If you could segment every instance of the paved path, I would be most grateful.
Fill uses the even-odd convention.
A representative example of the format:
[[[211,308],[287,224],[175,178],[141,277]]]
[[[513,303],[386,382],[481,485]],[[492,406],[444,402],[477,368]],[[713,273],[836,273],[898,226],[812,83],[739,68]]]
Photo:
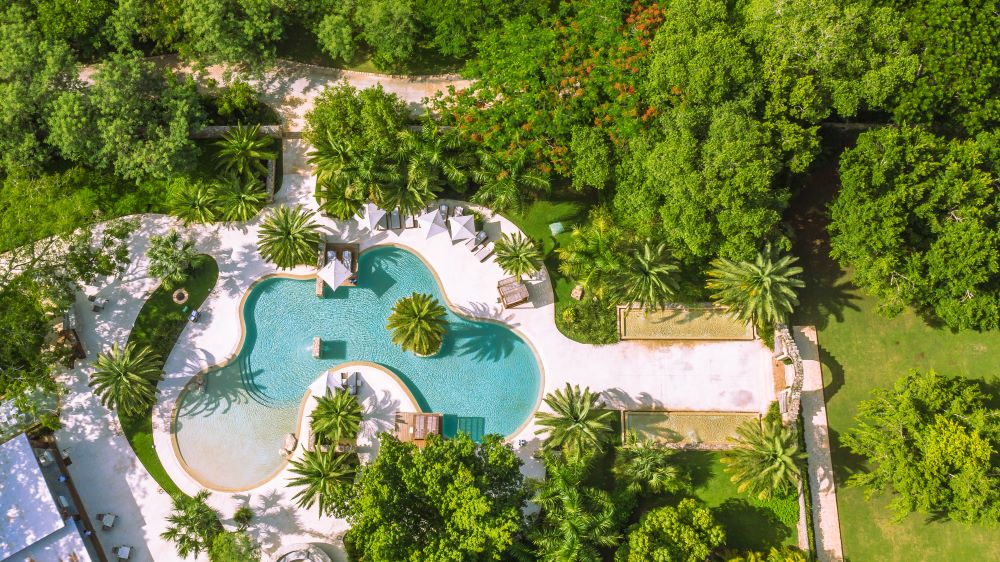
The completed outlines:
[[[305,127],[304,115],[313,107],[314,98],[328,86],[344,81],[362,90],[380,84],[386,91],[397,94],[415,113],[423,110],[422,100],[432,97],[438,92],[446,92],[450,86],[460,90],[472,83],[455,75],[414,76],[410,77],[386,75],[315,66],[280,59],[260,77],[244,77],[259,90],[263,101],[275,109],[283,119],[286,132],[301,132]],[[174,55],[151,58],[162,67],[194,76],[200,86],[205,87],[210,80],[220,85],[228,84],[234,77],[231,67],[224,65],[210,66],[198,72],[189,64],[181,61]],[[95,67],[84,67],[79,75],[83,81],[88,82],[95,71]]]
[[[612,406],[709,410],[764,411],[774,397],[770,351],[759,342],[652,344],[632,341],[606,346],[586,346],[567,339],[555,328],[553,287],[544,271],[529,283],[530,305],[503,311],[497,303],[496,284],[505,275],[492,259],[480,264],[462,244],[454,245],[445,234],[428,239],[422,229],[371,233],[361,221],[335,221],[320,217],[319,222],[331,238],[357,241],[363,249],[382,244],[399,244],[419,254],[436,272],[449,305],[467,316],[501,321],[520,333],[536,349],[543,374],[543,393],[571,383],[592,387]],[[114,344],[125,342],[142,305],[158,284],[147,277],[145,253],[150,237],[175,228],[194,240],[199,251],[213,255],[219,264],[219,282],[201,308],[202,319],[185,327],[168,359],[153,416],[155,446],[168,473],[185,492],[193,493],[202,488],[182,468],[172,446],[170,427],[174,405],[188,379],[204,369],[221,363],[236,353],[241,336],[239,301],[254,281],[277,270],[261,258],[255,246],[260,223],[272,208],[248,223],[181,226],[174,218],[147,214],[129,244],[133,265],[121,278],[104,280],[87,291],[110,298],[104,313],[93,314],[82,294],[78,298],[82,336],[90,358]],[[159,538],[170,502],[140,464],[125,439],[117,433],[113,415],[100,404],[85,383],[92,368],[89,359],[65,376],[68,386],[59,441],[71,448],[73,476],[89,513],[112,511],[122,516],[121,523],[105,537],[106,547],[129,543],[139,548],[133,558],[140,562],[176,559],[172,546]],[[288,544],[319,541],[336,543],[348,526],[343,520],[317,517],[315,510],[298,510],[291,501],[287,469],[266,484],[244,493],[213,493],[209,502],[228,518],[237,506],[248,504],[258,513],[250,530],[267,555]],[[275,204],[299,204],[315,209],[314,177],[287,173]],[[540,476],[543,471],[532,455],[540,443],[531,420],[509,440],[528,442],[517,451],[526,463],[525,474]],[[493,239],[517,229],[503,217],[487,213],[485,229]],[[285,162],[299,162],[306,147],[300,142],[285,143]],[[315,270],[303,266],[292,272],[308,274]],[[337,550],[333,558],[344,561],[343,551]]]
[[[843,561],[843,550],[841,538],[835,481],[832,463],[821,367],[819,360],[817,335],[814,327],[793,327],[793,335],[803,361],[804,377],[801,404],[808,460],[808,474],[812,504],[814,532],[818,562]]]

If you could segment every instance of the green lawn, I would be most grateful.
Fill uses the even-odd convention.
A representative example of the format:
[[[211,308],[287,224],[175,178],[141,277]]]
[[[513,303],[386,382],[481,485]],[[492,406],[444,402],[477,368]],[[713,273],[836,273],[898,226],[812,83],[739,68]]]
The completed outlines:
[[[850,275],[829,258],[825,209],[837,185],[834,162],[821,163],[793,203],[790,217],[797,230],[795,253],[803,258],[807,285],[795,323],[817,325],[838,490],[840,518],[846,558],[853,561],[972,560],[1000,560],[1000,529],[943,521],[931,521],[924,515],[912,514],[900,524],[892,523],[884,497],[866,501],[861,491],[843,486],[844,478],[864,465],[848,451],[838,447],[839,436],[852,426],[857,406],[875,387],[889,387],[910,369],[934,369],[942,373],[995,381],[1000,368],[1000,333],[955,332],[930,326],[911,311],[890,319],[876,312],[877,302],[852,285]]]
[[[183,306],[175,304],[172,299],[173,290],[157,289],[141,309],[129,339],[140,345],[148,345],[165,361],[181,332],[188,322],[187,317],[190,310],[200,307],[215,285],[218,277],[218,265],[214,259],[206,255],[203,263],[195,269],[190,278],[183,286],[189,292],[189,301]],[[181,491],[166,473],[153,446],[151,411],[136,418],[120,417],[123,430],[138,458],[163,490],[173,496],[181,495]]]
[[[679,463],[691,474],[695,488],[694,495],[712,508],[713,514],[726,531],[727,547],[741,551],[750,550],[765,551],[774,546],[786,545],[797,546],[798,501],[796,497],[768,500],[758,500],[739,493],[723,469],[719,453],[704,451],[686,451],[679,454]]]

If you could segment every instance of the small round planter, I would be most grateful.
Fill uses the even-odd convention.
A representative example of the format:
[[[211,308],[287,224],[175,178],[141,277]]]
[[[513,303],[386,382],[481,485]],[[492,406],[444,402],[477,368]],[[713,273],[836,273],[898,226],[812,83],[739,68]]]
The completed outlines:
[[[175,304],[182,305],[188,301],[189,295],[185,289],[181,288],[173,292],[172,299]]]

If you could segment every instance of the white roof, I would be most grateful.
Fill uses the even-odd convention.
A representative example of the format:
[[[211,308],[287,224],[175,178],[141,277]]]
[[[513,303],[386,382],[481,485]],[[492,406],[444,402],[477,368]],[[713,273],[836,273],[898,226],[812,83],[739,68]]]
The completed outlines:
[[[0,560],[4,560],[64,528],[64,522],[25,433],[20,435],[0,446]]]
[[[449,222],[452,240],[460,240],[472,238],[476,235],[475,219],[474,215],[458,215],[450,218]]]
[[[416,219],[425,227],[427,238],[443,232],[447,231],[444,218],[441,214],[439,210],[436,209],[421,215]]]
[[[336,289],[351,277],[352,273],[341,260],[335,259],[318,271],[318,276],[333,289]]]
[[[370,202],[365,205],[365,213],[370,229],[374,231],[379,221],[386,215],[386,211],[380,208],[373,203]]]

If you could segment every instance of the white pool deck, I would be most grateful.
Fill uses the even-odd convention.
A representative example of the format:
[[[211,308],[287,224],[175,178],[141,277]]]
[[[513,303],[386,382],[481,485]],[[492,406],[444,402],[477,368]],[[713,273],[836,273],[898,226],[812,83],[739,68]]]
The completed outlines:
[[[104,311],[95,315],[83,295],[79,295],[80,330],[89,358],[64,377],[69,389],[63,403],[63,427],[56,435],[73,460],[70,470],[89,513],[114,512],[121,517],[113,530],[100,536],[106,550],[123,543],[137,547],[132,559],[140,562],[178,559],[171,544],[160,539],[171,502],[139,462],[110,414],[85,384],[95,355],[117,343],[124,343],[143,303],[158,284],[146,276],[145,250],[149,237],[175,228],[196,240],[198,249],[215,257],[220,267],[219,282],[202,307],[201,321],[187,325],[167,360],[154,417],[154,444],[168,473],[185,492],[194,493],[201,487],[184,471],[172,447],[170,421],[179,393],[192,376],[235,355],[241,337],[240,306],[242,297],[256,279],[278,271],[262,260],[255,246],[261,216],[246,225],[183,226],[168,216],[146,215],[130,243],[133,262],[127,274],[90,290],[110,299]],[[774,398],[771,352],[758,341],[682,343],[623,342],[606,346],[583,345],[565,338],[555,326],[552,287],[544,272],[529,283],[531,303],[503,311],[497,303],[496,282],[506,275],[491,259],[479,264],[461,241],[453,245],[446,233],[427,239],[423,229],[371,233],[362,221],[337,222],[317,217],[330,238],[360,242],[362,249],[385,244],[398,244],[420,255],[435,271],[450,306],[464,315],[501,321],[520,333],[537,352],[543,375],[543,393],[573,383],[599,391],[612,407],[736,411],[763,411]],[[238,506],[248,502],[257,514],[250,529],[268,555],[289,544],[319,542],[338,544],[347,523],[333,518],[319,518],[314,510],[299,510],[290,499],[296,490],[286,488],[287,469],[265,485],[241,493],[213,493],[210,502],[227,518]],[[299,204],[315,209],[312,177],[286,174],[275,204]],[[510,442],[528,441],[519,451],[528,475],[540,475],[540,467],[529,457],[539,444],[530,420]],[[371,386],[381,394],[379,402],[407,409],[408,396],[389,381]],[[487,220],[486,229],[492,239],[517,227],[498,216]],[[314,268],[299,267],[291,273],[314,273]],[[285,162],[296,162],[302,155],[289,153]],[[300,144],[288,144],[289,152],[302,150]]]

